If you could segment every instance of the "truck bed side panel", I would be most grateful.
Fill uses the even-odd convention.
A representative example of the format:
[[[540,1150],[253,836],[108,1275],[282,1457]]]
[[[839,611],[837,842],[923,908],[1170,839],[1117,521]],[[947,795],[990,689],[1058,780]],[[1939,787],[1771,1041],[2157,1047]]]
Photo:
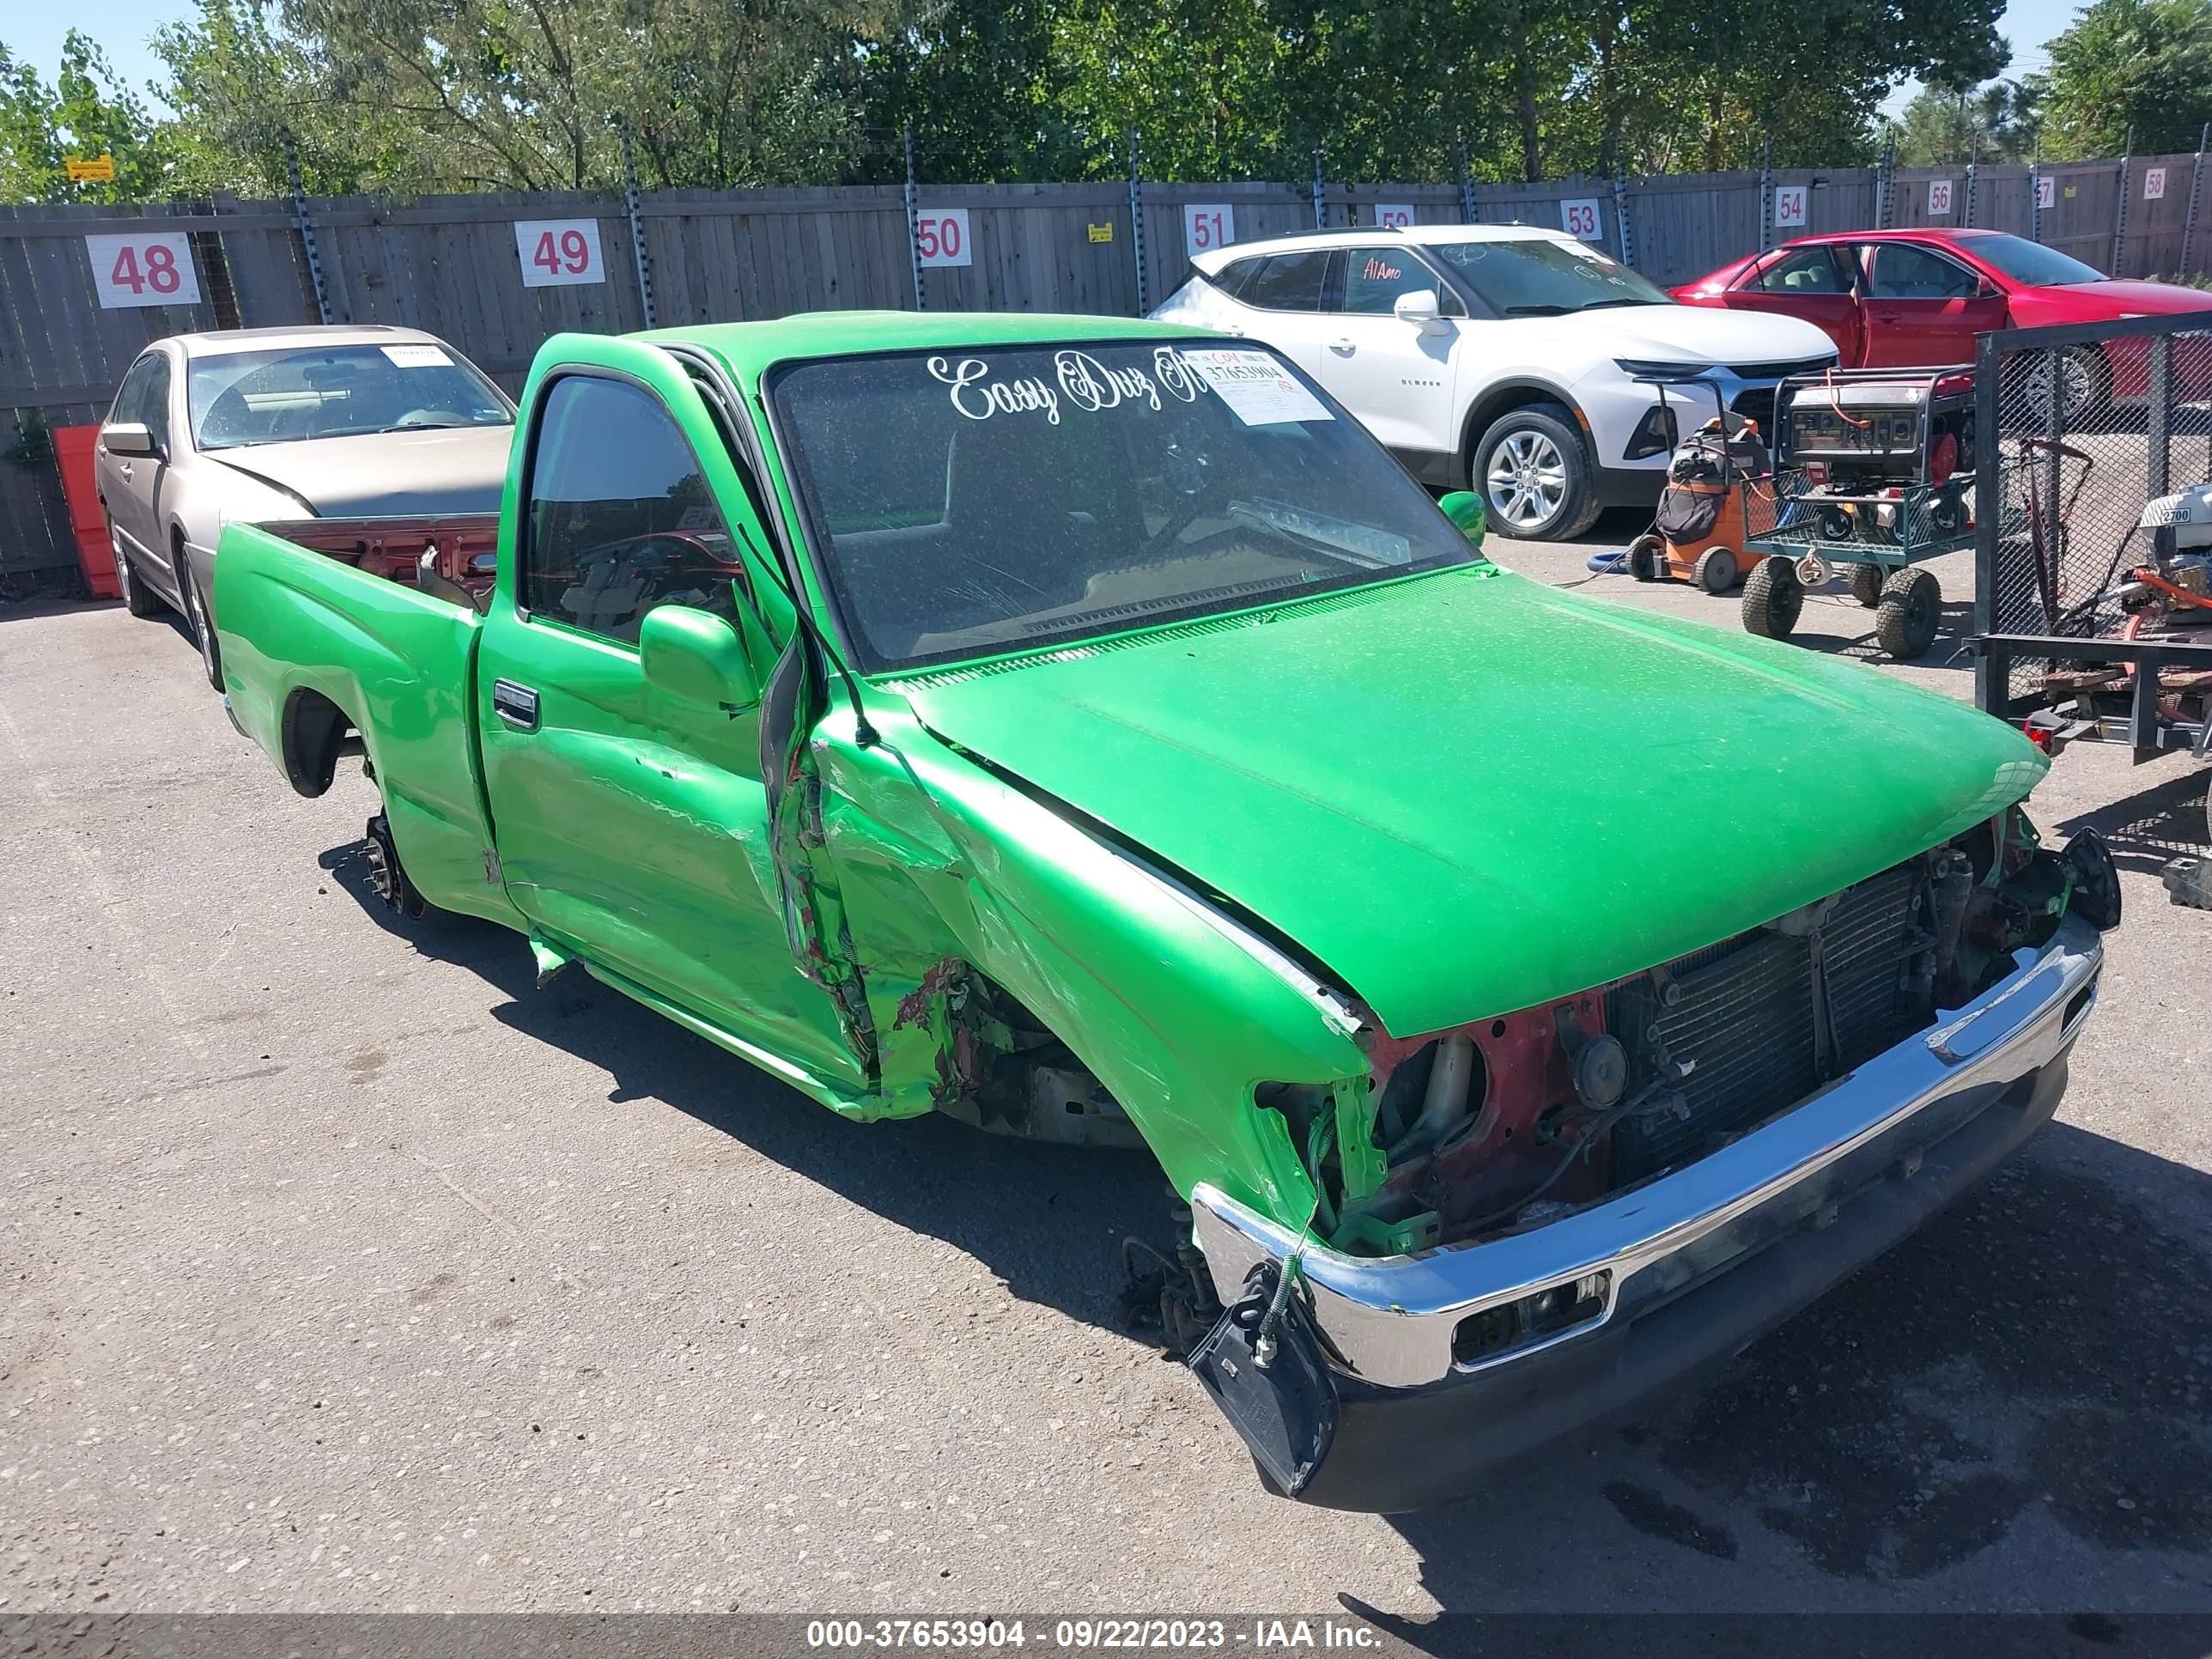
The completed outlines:
[[[242,728],[289,775],[286,712],[300,699],[319,696],[336,705],[361,736],[375,771],[400,859],[423,896],[434,905],[524,927],[487,856],[493,843],[478,763],[471,689],[478,618],[475,611],[298,546],[250,526],[225,529],[216,563],[216,604],[231,709]]]

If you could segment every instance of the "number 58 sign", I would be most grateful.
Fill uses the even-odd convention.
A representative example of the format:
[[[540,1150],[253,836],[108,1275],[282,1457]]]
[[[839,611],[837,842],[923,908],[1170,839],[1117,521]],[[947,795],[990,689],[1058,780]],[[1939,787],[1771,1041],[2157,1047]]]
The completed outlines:
[[[515,222],[514,231],[523,283],[526,288],[605,283],[606,277],[597,220]]]
[[[99,305],[103,308],[198,304],[201,297],[187,234],[182,233],[85,236]]]

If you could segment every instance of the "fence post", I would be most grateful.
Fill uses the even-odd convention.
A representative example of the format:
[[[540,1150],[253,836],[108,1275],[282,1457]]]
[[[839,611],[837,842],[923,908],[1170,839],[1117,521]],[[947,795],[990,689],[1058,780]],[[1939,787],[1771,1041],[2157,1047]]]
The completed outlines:
[[[1466,143],[1462,135],[1455,139],[1455,167],[1460,195],[1462,223],[1477,223],[1477,208],[1471,171],[1471,161]]]
[[[2187,205],[2183,241],[2177,278],[2185,278],[2188,272],[2199,198],[2199,189],[2205,151],[2212,137],[2212,123],[2209,123],[2200,130],[2200,139],[2192,166],[2191,191]]]
[[[1325,187],[1322,152],[1317,145],[1312,152],[1312,186],[1314,223],[1316,229],[1326,228]]]
[[[902,131],[905,167],[904,202],[908,236],[909,258],[915,309],[919,312],[927,309],[918,240],[918,203],[914,138],[911,123],[907,123]]]
[[[639,195],[629,123],[625,116],[617,116],[617,125],[624,183],[624,203],[645,327],[657,327],[656,308],[649,263],[643,241]]]
[[[1975,471],[1975,587],[1973,624],[1975,634],[1984,636],[1996,631],[1996,560],[2000,544],[2001,499],[2006,479],[2001,467],[1996,435],[1999,432],[1998,357],[1994,333],[1976,337],[1976,371],[1973,377],[1977,433],[1987,434],[1988,459],[1978,462]],[[1985,649],[1975,655],[1975,702],[1983,712],[2002,716],[2008,696],[2008,665]]]
[[[282,128],[280,133],[291,193],[294,228],[302,245],[320,322],[329,325],[333,319],[318,250],[313,222],[308,213],[295,142],[289,128]]]
[[[1961,221],[1961,228],[1972,228],[1974,222],[1976,192],[1977,165],[1970,161],[1965,170],[1965,195]]]
[[[2031,240],[2039,243],[2042,242],[2042,173],[2039,158],[2032,163],[2029,174],[2031,220]]]
[[[1636,264],[1633,241],[1624,179],[1620,170],[1617,155],[1612,182],[1612,196],[1623,264],[1633,269]]]
[[[1759,240],[1759,252],[1764,252],[1771,248],[1773,190],[1771,161],[1771,137],[1763,141],[1759,180],[1760,221]]]
[[[1141,186],[1139,129],[1133,124],[1129,130],[1129,200],[1132,225],[1132,246],[1138,316],[1147,314],[1143,203]]]
[[[1877,228],[1887,229],[1892,228],[1893,213],[1893,143],[1886,143],[1878,169],[1877,179]]]
[[[2126,129],[2123,155],[2119,161],[2118,179],[2112,239],[2112,251],[2108,266],[2110,275],[2117,278],[2123,275],[2120,266],[2126,220],[2131,169],[2132,125]]]

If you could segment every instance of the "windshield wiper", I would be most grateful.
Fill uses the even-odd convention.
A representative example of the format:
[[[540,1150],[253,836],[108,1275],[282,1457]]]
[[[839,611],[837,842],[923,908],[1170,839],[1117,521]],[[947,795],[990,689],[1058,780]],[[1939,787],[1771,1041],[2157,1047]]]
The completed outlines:
[[[1577,308],[1581,311],[1605,308],[1647,306],[1664,302],[1638,298],[1608,298],[1592,301]]]
[[[458,422],[410,422],[386,426],[377,429],[379,435],[398,432],[454,429],[471,423]]]
[[[1533,316],[1537,315],[1553,316],[1568,314],[1577,308],[1558,304],[1547,303],[1510,306],[1504,307],[1504,314],[1509,316]]]

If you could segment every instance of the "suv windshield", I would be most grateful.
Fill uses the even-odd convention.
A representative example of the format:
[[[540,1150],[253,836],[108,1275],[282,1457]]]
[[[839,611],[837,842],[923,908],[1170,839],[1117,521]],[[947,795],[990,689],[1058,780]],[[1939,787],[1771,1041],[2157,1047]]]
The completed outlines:
[[[2061,252],[2009,234],[1996,234],[1960,240],[1962,248],[2015,281],[2035,286],[2068,285],[2106,281],[2105,273]]]
[[[853,646],[868,671],[910,666],[1060,641],[1474,562],[1480,556],[1388,453],[1265,348],[1144,341],[1057,347],[987,347],[811,362],[781,370],[769,387],[782,446],[792,459],[816,554]]]
[[[1643,277],[1595,248],[1544,236],[1425,243],[1425,251],[1443,258],[1491,308],[1501,316],[1561,314],[1606,307],[1674,304],[1671,297]]]
[[[499,390],[470,363],[434,342],[283,348],[192,357],[188,367],[188,400],[194,445],[200,451],[398,430],[512,424],[513,410]]]

